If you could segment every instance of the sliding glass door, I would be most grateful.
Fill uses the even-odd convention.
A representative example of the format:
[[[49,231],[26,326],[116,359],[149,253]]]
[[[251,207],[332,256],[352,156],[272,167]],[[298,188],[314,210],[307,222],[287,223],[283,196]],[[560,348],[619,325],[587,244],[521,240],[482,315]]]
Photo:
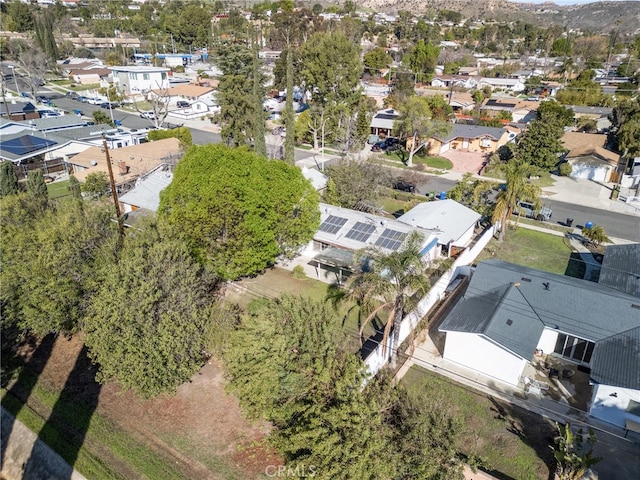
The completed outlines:
[[[558,334],[554,351],[555,353],[576,363],[588,365],[590,361],[593,351],[594,343],[580,338],[565,334]]]

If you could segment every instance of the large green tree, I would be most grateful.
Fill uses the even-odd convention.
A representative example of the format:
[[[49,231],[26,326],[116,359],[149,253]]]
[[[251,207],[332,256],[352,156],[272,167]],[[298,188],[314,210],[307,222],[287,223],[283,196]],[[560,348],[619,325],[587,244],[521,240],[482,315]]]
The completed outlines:
[[[378,397],[361,388],[365,377],[365,369],[361,359],[345,348],[345,337],[340,328],[340,318],[329,304],[313,302],[306,298],[286,296],[279,300],[271,302],[255,317],[246,318],[232,339],[226,355],[231,390],[237,394],[244,409],[253,417],[263,417],[272,422],[275,427],[270,436],[271,442],[292,470],[313,466],[313,477],[323,479],[348,478],[358,479],[392,478],[393,464],[390,460],[391,447],[388,442]]]
[[[408,56],[408,63],[412,71],[416,74],[419,79],[424,80],[433,75],[437,62],[440,51],[439,47],[423,40],[419,40],[411,52]]]
[[[41,208],[46,207],[48,200],[48,192],[43,173],[41,169],[36,169],[28,173],[27,180],[27,191],[37,205]]]
[[[313,103],[325,108],[342,105],[352,108],[358,103],[360,95],[358,87],[363,68],[360,58],[359,47],[352,42],[341,32],[321,32],[313,35],[303,45],[301,51],[301,60],[304,65],[301,72],[301,76],[308,90],[312,92]]]
[[[208,331],[213,325],[215,279],[191,257],[188,247],[181,241],[162,237],[153,225],[147,223],[143,228],[130,232],[126,237],[117,262],[108,268],[84,320],[86,332],[85,340],[90,356],[99,366],[97,379],[102,382],[115,379],[126,389],[133,389],[143,397],[150,397],[165,392],[171,392],[197,372],[204,360],[203,353]]]
[[[385,49],[378,47],[368,52],[364,56],[364,66],[371,74],[375,74],[379,70],[389,67],[392,61],[391,56],[387,53]]]
[[[253,51],[242,45],[232,44],[225,46],[218,51],[217,58],[217,63],[223,72],[218,89],[217,99],[221,107],[220,118],[222,139],[229,145],[238,146],[247,144],[255,137],[257,124],[265,121],[262,103],[256,100],[264,98],[264,89],[263,85],[264,75],[255,66]],[[259,75],[260,79],[253,80],[254,75]]]
[[[556,121],[546,121],[538,119],[531,122],[525,132],[518,137],[516,155],[519,160],[525,163],[544,171],[551,171],[555,169],[559,161],[559,156],[562,152],[566,151],[560,140],[563,134],[562,124]]]
[[[421,149],[426,146],[434,135],[443,134],[447,133],[451,127],[449,123],[434,120],[431,108],[431,101],[425,97],[409,96],[402,103],[398,108],[401,112],[401,116],[394,126],[394,133],[405,140],[409,154],[407,162],[407,166],[412,166],[413,156]]]
[[[278,255],[291,253],[311,239],[319,224],[318,194],[297,168],[280,162],[270,162],[244,148],[229,148],[222,145],[205,145],[191,148],[175,169],[173,182],[161,195],[159,218],[174,229],[176,234],[186,239],[196,255],[200,260],[211,265],[215,272],[226,280],[254,274],[273,264]]]
[[[99,271],[113,261],[117,230],[111,219],[110,209],[95,203],[84,205],[74,199],[61,199],[56,204],[56,208],[35,208],[31,197],[27,193],[4,197],[0,203],[2,220],[0,245],[3,262],[3,267],[0,275],[3,321],[39,335],[77,331],[84,317],[87,306],[100,282]]]
[[[385,187],[390,187],[393,182],[393,174],[387,169],[372,163],[349,160],[332,163],[325,172],[329,177],[333,186],[325,194],[325,201],[342,207],[361,210],[371,210],[378,205],[378,200]]]

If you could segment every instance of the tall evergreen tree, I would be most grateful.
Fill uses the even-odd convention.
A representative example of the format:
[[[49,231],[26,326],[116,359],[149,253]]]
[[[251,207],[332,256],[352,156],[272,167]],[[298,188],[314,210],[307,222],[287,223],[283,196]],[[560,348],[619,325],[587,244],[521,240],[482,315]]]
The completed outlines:
[[[295,153],[294,148],[295,137],[294,133],[295,129],[295,119],[293,105],[293,92],[294,88],[293,71],[293,50],[290,46],[287,48],[286,59],[286,89],[285,120],[286,133],[284,145],[284,156],[285,162],[291,165],[295,165]]]
[[[27,180],[27,191],[36,202],[39,205],[45,207],[48,201],[48,192],[43,173],[41,169],[37,169],[28,173]]]
[[[80,200],[82,200],[82,196],[81,187],[80,183],[74,175],[70,175],[68,188],[70,193],[73,198]]]
[[[15,173],[13,162],[7,160],[0,162],[0,197],[17,193],[19,190],[19,186],[17,177]]]
[[[258,54],[258,44],[256,39],[254,37],[253,48],[253,69],[252,73],[253,87],[253,94],[255,105],[256,116],[254,129],[253,133],[254,137],[254,147],[256,154],[263,157],[267,158],[267,152],[265,136],[265,122],[263,104],[263,96],[262,94],[264,90],[261,81],[263,77],[260,73],[260,68]]]

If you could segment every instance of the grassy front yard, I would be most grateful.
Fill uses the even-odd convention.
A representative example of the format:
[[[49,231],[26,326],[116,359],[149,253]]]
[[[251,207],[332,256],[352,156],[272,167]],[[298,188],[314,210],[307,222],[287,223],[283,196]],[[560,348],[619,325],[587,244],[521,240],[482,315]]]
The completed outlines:
[[[550,468],[553,464],[553,455],[548,445],[553,442],[553,426],[543,418],[514,406],[499,401],[487,395],[458,384],[451,380],[414,365],[401,381],[406,388],[427,399],[443,399],[437,403],[444,408],[448,408],[450,413],[459,416],[465,426],[465,430],[461,444],[462,449],[460,453],[467,457],[479,457],[482,468],[499,477],[520,480],[548,479]]]
[[[563,237],[527,229],[521,226],[515,230],[509,229],[506,233],[506,238],[503,243],[493,238],[478,257],[477,261],[495,258],[509,262],[562,275],[577,276],[574,272],[576,267],[575,263],[571,258],[572,252],[565,242]]]

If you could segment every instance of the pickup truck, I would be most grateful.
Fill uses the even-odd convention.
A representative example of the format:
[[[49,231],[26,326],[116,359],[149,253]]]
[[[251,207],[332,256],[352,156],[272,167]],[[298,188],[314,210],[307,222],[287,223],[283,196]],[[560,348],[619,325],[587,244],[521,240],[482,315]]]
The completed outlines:
[[[538,211],[533,203],[519,200],[516,205],[513,211],[513,215],[519,215],[535,219],[539,221],[549,221],[552,216],[552,210],[548,207],[542,206]]]

